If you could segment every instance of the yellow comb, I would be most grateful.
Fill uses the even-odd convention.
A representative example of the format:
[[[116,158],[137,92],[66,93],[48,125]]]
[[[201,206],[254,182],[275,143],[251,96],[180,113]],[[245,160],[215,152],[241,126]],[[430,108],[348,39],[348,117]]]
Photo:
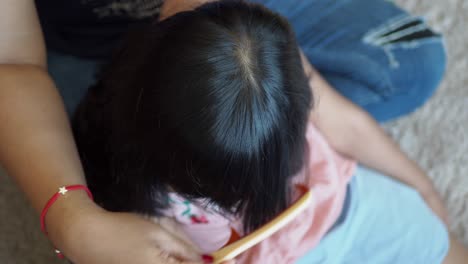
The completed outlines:
[[[212,253],[213,261],[212,263],[217,264],[230,260],[234,258],[243,252],[254,246],[280,229],[297,217],[312,201],[312,195],[309,189],[301,198],[279,215],[258,229],[246,236]]]

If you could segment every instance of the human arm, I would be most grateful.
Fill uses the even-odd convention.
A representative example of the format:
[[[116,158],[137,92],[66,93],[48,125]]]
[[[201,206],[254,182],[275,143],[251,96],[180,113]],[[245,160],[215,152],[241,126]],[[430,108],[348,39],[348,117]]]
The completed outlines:
[[[40,211],[48,199],[56,190],[57,186],[73,183],[84,184],[84,178],[60,97],[46,71],[46,62],[45,47],[33,0],[1,0],[0,19],[0,119],[2,125],[0,131],[0,160],[2,164],[26,194],[36,210]],[[53,207],[50,215],[54,214]]]
[[[33,0],[0,0],[0,64],[22,64],[33,65],[45,68],[46,62],[46,55],[44,42],[34,2]]]
[[[422,196],[437,215],[447,224],[447,214],[441,198],[435,189],[431,181],[426,174],[415,162],[410,159],[402,152],[397,144],[392,140],[369,114],[342,96],[331,87],[310,64],[302,54],[304,68],[307,74],[311,76],[310,81],[310,85],[313,90],[316,101],[315,107],[311,113],[311,120],[325,136],[333,148],[342,154],[358,160],[362,164],[379,171],[415,188]]]
[[[46,69],[46,51],[33,0],[0,0],[0,162],[26,195],[36,211],[40,212],[49,198],[57,191],[60,186],[75,184],[85,184],[84,175],[61,98]],[[198,258],[196,251],[188,245],[179,241],[157,225],[133,214],[107,212],[96,205],[81,190],[68,193],[55,202],[47,214],[46,222],[50,240],[75,263],[169,263],[169,257],[166,252],[190,259]]]

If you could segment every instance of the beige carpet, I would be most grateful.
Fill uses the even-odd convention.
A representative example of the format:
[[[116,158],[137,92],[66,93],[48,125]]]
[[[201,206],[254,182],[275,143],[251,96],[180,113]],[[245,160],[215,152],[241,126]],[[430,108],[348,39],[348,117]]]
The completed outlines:
[[[401,5],[414,13],[425,16],[430,24],[438,31],[442,32],[446,37],[448,53],[448,67],[445,79],[433,98],[423,107],[411,115],[385,125],[390,134],[397,140],[405,151],[424,168],[428,171],[429,176],[434,180],[438,189],[443,195],[450,214],[452,231],[468,246],[468,90],[468,37],[466,29],[468,22],[468,1],[464,0],[397,0]]]
[[[465,153],[468,149],[468,36],[465,28],[468,24],[468,0],[398,0],[402,5],[418,14],[424,14],[432,26],[446,34],[449,54],[449,68],[443,84],[433,98],[421,109],[409,116],[385,125],[386,129],[391,133],[407,152],[425,168],[443,195],[449,210],[452,222],[452,231],[458,235],[468,246],[468,157]],[[55,259],[50,246],[39,230],[39,223],[38,218],[14,185],[4,174],[0,172],[0,264],[31,264],[64,263]]]

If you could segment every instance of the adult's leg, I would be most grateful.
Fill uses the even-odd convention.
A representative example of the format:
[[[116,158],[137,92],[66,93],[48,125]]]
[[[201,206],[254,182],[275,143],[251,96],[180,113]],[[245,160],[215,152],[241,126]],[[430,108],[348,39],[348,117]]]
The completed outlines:
[[[69,55],[64,54],[49,50],[48,53],[48,69],[49,73],[56,84],[64,101],[68,115],[71,116],[82,98],[85,94],[87,90],[95,81],[95,76],[100,66],[100,62],[99,61],[84,59]]]
[[[311,0],[307,1],[297,0],[253,0],[252,2],[261,3],[287,17],[295,30],[299,44],[311,62],[325,78],[329,82],[342,94],[365,109],[379,121],[385,121],[411,112],[421,105],[431,96],[438,85],[444,73],[446,58],[442,37],[430,30],[421,18],[411,16],[389,1],[379,0]]]

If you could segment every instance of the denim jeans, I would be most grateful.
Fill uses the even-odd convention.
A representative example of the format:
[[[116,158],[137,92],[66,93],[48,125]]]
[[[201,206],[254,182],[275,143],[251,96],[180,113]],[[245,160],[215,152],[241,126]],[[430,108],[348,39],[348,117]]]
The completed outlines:
[[[379,121],[382,122],[411,112],[424,103],[431,96],[441,80],[445,69],[446,59],[443,38],[429,29],[422,18],[412,16],[389,1],[381,0],[252,0],[251,2],[260,3],[281,14],[289,20],[296,34],[299,44],[313,65],[338,92],[366,110]],[[99,67],[100,62],[82,59],[49,51],[49,70],[64,99],[68,112],[71,113],[87,89],[94,80],[96,71]]]

